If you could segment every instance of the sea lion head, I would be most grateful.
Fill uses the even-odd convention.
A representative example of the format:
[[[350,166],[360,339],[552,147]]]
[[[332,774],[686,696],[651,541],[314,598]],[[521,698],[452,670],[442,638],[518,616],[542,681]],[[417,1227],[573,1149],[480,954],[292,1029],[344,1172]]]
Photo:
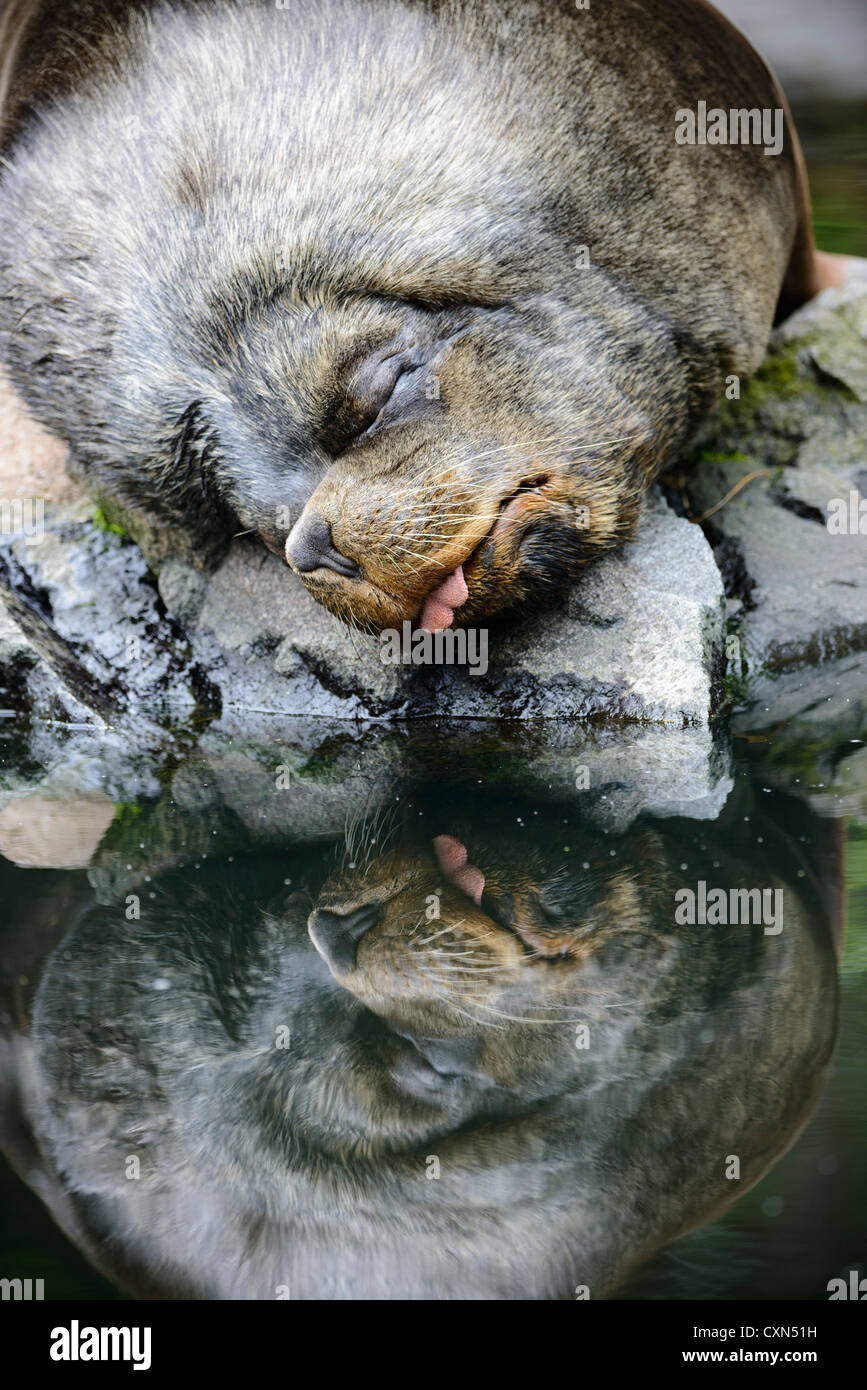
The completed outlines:
[[[641,859],[615,863],[602,836],[583,840],[588,860],[570,869],[567,858],[543,846],[498,834],[495,844],[461,834],[439,833],[428,839],[389,828],[378,820],[352,829],[344,855],[320,891],[307,923],[310,937],[337,982],[426,1057],[435,1038],[439,1061],[448,1062],[449,1040],[464,1039],[456,1070],[462,1073],[468,1034],[473,1036],[483,1067],[473,1070],[474,1080],[513,1088],[526,1068],[561,1067],[574,1042],[564,1026],[574,1014],[584,978],[615,945],[643,939],[662,849],[653,834],[643,836]],[[496,1038],[487,1037],[488,1026],[496,1020]]]
[[[178,546],[193,558],[214,558],[237,532],[254,532],[289,562],[315,598],[346,621],[373,632],[409,620],[434,630],[481,620],[562,590],[593,556],[631,534],[645,489],[718,399],[731,374],[750,372],[762,358],[795,230],[793,152],[768,161],[759,146],[679,146],[674,114],[691,95],[749,109],[779,105],[771,77],[732,28],[706,5],[696,26],[691,0],[647,0],[640,24],[626,0],[598,15],[540,1],[434,4],[324,0],[320,6],[121,5],[122,21],[106,23],[104,6],[35,31],[12,86],[15,136],[4,145],[0,227],[0,354],[36,418],[72,446],[77,474],[103,504],[118,504],[149,558]]]
[[[556,300],[525,295],[524,302],[500,302],[505,279],[468,283],[479,303],[447,303],[450,259],[445,251],[413,293],[426,302],[408,302],[399,289],[380,295],[331,289],[316,301],[301,268],[269,286],[270,299],[227,322],[231,294],[224,286],[211,307],[216,323],[196,329],[213,343],[209,388],[197,405],[195,425],[184,446],[237,531],[254,532],[291,566],[317,601],[358,629],[376,632],[411,621],[436,631],[455,622],[466,625],[547,597],[576,577],[591,558],[632,533],[661,433],[624,389],[606,326]]]
[[[564,363],[549,362],[545,309],[516,311],[506,306],[460,307],[437,312],[361,303],[346,311],[350,320],[379,331],[357,334],[354,356],[328,383],[334,394],[322,412],[325,468],[286,540],[285,556],[315,598],[348,623],[374,632],[411,620],[435,632],[456,622],[463,626],[551,595],[577,576],[589,559],[631,533],[639,508],[648,428],[642,416],[618,391],[602,360],[585,364],[578,387],[563,373]]]

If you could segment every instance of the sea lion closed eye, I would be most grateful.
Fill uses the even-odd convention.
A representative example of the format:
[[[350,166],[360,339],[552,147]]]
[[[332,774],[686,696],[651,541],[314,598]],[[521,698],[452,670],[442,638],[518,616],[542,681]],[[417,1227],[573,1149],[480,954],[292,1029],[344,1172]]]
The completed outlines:
[[[134,535],[145,518],[202,562],[240,531],[254,531],[293,567],[315,598],[348,622],[373,631],[411,620],[433,629],[479,621],[562,590],[591,558],[632,534],[644,491],[722,394],[726,383],[759,365],[774,317],[817,289],[803,161],[776,82],[746,41],[705,0],[613,0],[581,10],[565,0],[331,0],[282,8],[261,0],[160,4],[153,0],[20,0],[5,7],[4,171],[0,183],[0,349],[34,415],[72,445],[77,472],[100,499],[122,506]],[[712,113],[734,117],[723,143]]]

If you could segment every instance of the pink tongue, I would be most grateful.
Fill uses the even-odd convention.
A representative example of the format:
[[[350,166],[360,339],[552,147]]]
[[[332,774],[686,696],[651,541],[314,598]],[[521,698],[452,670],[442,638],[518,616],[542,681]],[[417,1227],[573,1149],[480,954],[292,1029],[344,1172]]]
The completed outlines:
[[[436,633],[450,627],[454,618],[454,609],[465,603],[468,597],[468,588],[462,572],[462,566],[458,566],[438,587],[429,594],[425,600],[419,620],[419,627],[431,633]]]
[[[438,835],[433,838],[433,845],[439,866],[448,880],[469,896],[476,904],[480,905],[485,883],[484,876],[476,866],[467,863],[468,856],[466,847],[454,837],[447,835]]]

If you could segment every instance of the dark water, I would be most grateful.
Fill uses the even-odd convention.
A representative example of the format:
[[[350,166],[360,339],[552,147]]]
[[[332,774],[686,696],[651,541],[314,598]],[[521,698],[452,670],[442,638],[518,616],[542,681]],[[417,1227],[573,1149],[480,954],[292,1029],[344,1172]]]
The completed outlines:
[[[253,749],[236,739],[136,765],[148,793],[118,804],[111,745],[70,740],[67,760],[0,821],[2,895],[3,1149],[19,1177],[4,1169],[3,1275],[45,1279],[46,1298],[126,1294],[241,1297],[575,1297],[575,1291],[639,1298],[827,1298],[829,1280],[867,1267],[867,1110],[863,1082],[867,977],[867,821],[864,817],[864,747],[849,719],[828,723],[806,743],[797,727],[707,740],[699,732],[579,734],[575,729],[377,731],[274,730]],[[717,890],[718,916],[700,920],[701,884]],[[682,799],[706,762],[707,780],[692,807]],[[20,767],[21,745],[9,741],[6,766]]]

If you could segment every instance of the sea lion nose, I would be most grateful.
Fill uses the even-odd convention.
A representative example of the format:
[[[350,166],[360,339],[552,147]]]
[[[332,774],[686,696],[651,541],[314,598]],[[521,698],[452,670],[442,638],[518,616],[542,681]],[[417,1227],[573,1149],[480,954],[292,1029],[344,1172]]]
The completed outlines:
[[[354,967],[358,943],[365,934],[382,919],[382,906],[371,902],[345,915],[321,909],[313,911],[308,920],[308,931],[312,941],[331,969],[338,974],[346,973]]]
[[[316,512],[304,512],[295,524],[287,539],[285,551],[287,561],[298,573],[305,573],[320,568],[328,568],[346,577],[355,578],[361,574],[358,565],[338,550],[334,545],[329,523]]]

